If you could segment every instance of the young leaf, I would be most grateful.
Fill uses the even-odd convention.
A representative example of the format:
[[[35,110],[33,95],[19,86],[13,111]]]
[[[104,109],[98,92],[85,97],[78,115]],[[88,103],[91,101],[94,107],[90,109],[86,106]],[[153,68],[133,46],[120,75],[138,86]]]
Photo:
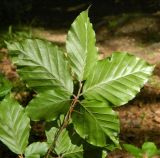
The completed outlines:
[[[50,121],[54,119],[59,115],[66,112],[68,110],[69,106],[70,99],[67,93],[58,89],[58,88],[53,90],[48,90],[44,92],[37,94],[37,96],[33,99],[31,101],[28,105],[26,109],[26,111],[32,120],[37,121],[39,120],[43,120]]]
[[[69,30],[66,43],[66,47],[68,55],[72,69],[76,76],[79,81],[85,80],[90,72],[92,71],[95,64],[97,60],[97,49],[95,46],[95,41],[96,43],[95,37],[95,33],[89,20],[88,15],[88,10],[83,12],[75,19],[75,20],[71,26],[71,29]]]
[[[14,100],[8,96],[1,102],[0,107],[0,140],[12,151],[17,154],[23,154],[28,143],[29,134],[30,130],[30,120],[25,113],[23,108]]]
[[[73,144],[69,135],[68,131],[65,128],[60,135],[57,142],[55,150],[56,153],[59,157],[61,154],[61,157],[66,158],[83,158],[83,149],[82,145]],[[57,130],[57,128],[53,127],[48,131],[46,133],[47,137],[47,141],[50,146],[53,141],[53,139]],[[72,138],[74,135],[73,133]]]
[[[73,84],[70,73],[69,74],[68,64],[66,60],[65,62],[65,57],[63,52],[58,49],[58,47],[49,42],[37,39],[27,39],[20,43],[8,44],[8,49],[9,49],[12,56],[18,56],[14,62],[18,66],[18,70],[20,75],[23,79],[23,80],[27,82],[29,86],[35,88],[36,90],[40,90],[39,89],[43,91],[47,89],[52,89],[56,87],[60,87],[63,90],[71,94],[73,90]]]
[[[45,142],[36,142],[31,144],[26,148],[25,152],[24,156],[25,154],[25,158],[40,158],[40,157],[45,155],[48,149],[48,144]]]
[[[123,144],[123,145],[125,149],[126,150],[130,153],[137,158],[142,158],[143,152],[142,154],[142,150],[135,146],[130,144]]]
[[[149,157],[147,158],[152,158],[154,156],[158,153],[158,150],[156,146],[153,142],[146,142],[142,145],[142,149],[143,153],[147,155]]]
[[[113,141],[118,147],[118,142],[117,138],[119,130],[119,121],[116,113],[108,106],[103,102],[99,102],[95,100],[89,101],[84,100],[80,105],[79,109],[76,109],[72,116],[73,122],[74,127],[77,133],[84,139],[89,143],[96,146],[104,147],[108,145],[109,145],[110,142],[112,145]]]
[[[4,76],[0,74],[0,98],[3,97],[9,93],[12,87],[10,82],[6,79],[5,78]]]
[[[153,70],[154,66],[148,65],[145,61],[133,56],[126,53],[113,53],[111,57],[112,58],[107,58],[98,62],[95,68],[92,72],[87,79],[83,89],[83,95],[88,99],[93,99],[102,101],[106,100],[117,106],[122,105],[126,103],[130,100],[134,98],[136,94],[140,91],[140,89],[147,81]]]
[[[102,152],[102,158],[107,158],[107,153],[104,149]]]

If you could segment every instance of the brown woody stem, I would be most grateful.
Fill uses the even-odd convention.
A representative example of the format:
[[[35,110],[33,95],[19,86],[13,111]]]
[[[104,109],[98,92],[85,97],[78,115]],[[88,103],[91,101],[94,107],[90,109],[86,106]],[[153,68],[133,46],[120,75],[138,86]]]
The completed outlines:
[[[20,158],[24,158],[23,155],[24,154],[21,154],[17,156]]]
[[[58,138],[63,130],[64,129],[67,127],[70,121],[72,112],[74,111],[74,108],[79,100],[78,101],[82,88],[82,83],[80,82],[79,88],[78,92],[76,96],[74,96],[74,98],[71,103],[71,105],[66,115],[65,116],[65,117],[62,124],[58,130],[57,131],[54,137],[54,139],[49,149],[48,150],[48,151],[45,158],[49,158],[50,155],[52,151],[56,147],[56,143],[58,139]]]

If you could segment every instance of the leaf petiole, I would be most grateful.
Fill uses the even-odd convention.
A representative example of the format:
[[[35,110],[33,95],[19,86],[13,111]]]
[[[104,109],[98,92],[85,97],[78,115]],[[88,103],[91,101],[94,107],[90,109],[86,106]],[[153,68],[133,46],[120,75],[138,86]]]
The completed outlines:
[[[23,154],[19,154],[21,155],[18,155],[19,158],[24,158]]]
[[[51,154],[52,150],[54,150],[56,146],[56,143],[60,135],[64,128],[65,129],[67,127],[70,121],[72,112],[73,112],[75,107],[77,103],[78,101],[79,103],[79,98],[83,85],[80,81],[79,83],[79,87],[77,95],[74,95],[74,99],[72,101],[69,109],[66,115],[65,116],[65,117],[62,124],[58,130],[57,131],[55,135],[52,143],[49,149],[48,150],[48,151],[45,158],[49,158],[50,154]]]

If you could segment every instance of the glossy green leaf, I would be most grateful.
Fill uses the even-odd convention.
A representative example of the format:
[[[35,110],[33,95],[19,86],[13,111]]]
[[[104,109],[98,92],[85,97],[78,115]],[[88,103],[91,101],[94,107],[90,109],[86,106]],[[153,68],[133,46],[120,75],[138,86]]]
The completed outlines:
[[[40,157],[45,155],[47,152],[48,148],[48,144],[45,142],[36,142],[31,144],[26,148],[25,152],[24,156],[25,154],[25,158],[40,158]]]
[[[106,100],[117,106],[122,105],[126,103],[130,100],[134,98],[136,94],[140,91],[140,89],[147,81],[153,70],[154,66],[148,65],[145,61],[134,56],[126,53],[122,53],[116,52],[118,53],[113,53],[111,57],[105,59],[98,62],[96,67],[92,71],[87,79],[83,89],[83,95],[88,99],[92,99],[99,100],[103,101]]]
[[[0,75],[0,98],[3,97],[9,93],[12,87],[11,83],[1,74]]]
[[[71,26],[71,28],[68,33],[66,44],[66,47],[70,63],[72,67],[72,69],[76,76],[79,81],[85,80],[90,72],[92,71],[95,64],[97,60],[97,49],[95,46],[95,41],[96,43],[95,37],[95,33],[88,17],[88,10],[83,12],[75,19],[75,20]]]
[[[28,141],[30,129],[30,120],[26,114],[25,113],[23,108],[14,100],[8,96],[1,102],[0,107],[0,140],[12,151],[17,154],[23,154],[27,145],[28,145]]]
[[[137,158],[142,158],[143,152],[142,154],[142,150],[135,146],[130,144],[123,144],[123,146],[125,149],[126,150],[130,153]]]
[[[118,145],[118,141],[117,137],[120,129],[119,128],[119,120],[117,114],[108,106],[103,102],[99,102],[95,100],[90,101],[86,101],[84,100],[79,106],[79,108],[77,104],[77,108],[75,111],[72,116],[74,127],[77,133],[84,139],[88,142],[93,145],[102,147],[106,147],[109,145],[114,143],[117,147]]]
[[[10,53],[13,58],[14,62],[18,67],[18,71],[23,80],[27,82],[30,87],[32,87],[37,90],[41,90],[52,89],[56,87],[60,87],[63,90],[71,94],[73,90],[73,84],[71,76],[69,72],[68,64],[66,60],[65,61],[65,56],[63,52],[58,49],[58,47],[49,42],[37,39],[27,39],[20,43],[8,44],[8,48],[10,51]]]
[[[65,128],[60,135],[57,141],[56,148],[54,149],[56,153],[54,154],[57,154],[59,157],[61,154],[61,157],[66,158],[83,158],[83,149],[82,145],[73,144],[71,140],[71,137],[70,137],[68,132]],[[54,136],[57,130],[57,128],[53,127],[48,131],[46,133],[47,137],[47,141],[49,145],[53,142]],[[74,137],[74,134],[71,136]]]
[[[158,150],[156,146],[153,142],[146,142],[142,145],[142,149],[143,153],[144,153],[149,157],[147,158],[152,158],[154,156],[158,153]]]
[[[61,114],[66,113],[66,112],[69,108],[70,99],[66,92],[62,91],[59,89],[56,89],[52,90],[48,90],[44,92],[37,94],[37,96],[33,99],[31,101],[28,105],[26,109],[26,111],[32,120],[36,121],[41,120],[45,120],[50,121],[56,118],[57,118],[57,116]]]

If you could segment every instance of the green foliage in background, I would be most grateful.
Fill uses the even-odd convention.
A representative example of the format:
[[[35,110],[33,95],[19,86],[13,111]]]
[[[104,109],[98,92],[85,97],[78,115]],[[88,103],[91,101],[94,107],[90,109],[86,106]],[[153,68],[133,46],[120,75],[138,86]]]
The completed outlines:
[[[145,158],[143,157],[148,158],[152,158],[153,156],[160,155],[160,150],[157,149],[156,145],[152,142],[145,142],[142,146],[142,148],[141,149],[133,145],[129,144],[125,144],[123,145],[126,150],[132,155],[136,158]]]
[[[32,38],[32,31],[30,27],[13,27],[11,24],[8,28],[8,30],[2,30],[0,34],[1,34],[0,39],[0,48],[6,47],[6,43],[5,43],[6,41],[10,43],[16,42],[17,40],[17,42],[23,40],[27,38]]]

